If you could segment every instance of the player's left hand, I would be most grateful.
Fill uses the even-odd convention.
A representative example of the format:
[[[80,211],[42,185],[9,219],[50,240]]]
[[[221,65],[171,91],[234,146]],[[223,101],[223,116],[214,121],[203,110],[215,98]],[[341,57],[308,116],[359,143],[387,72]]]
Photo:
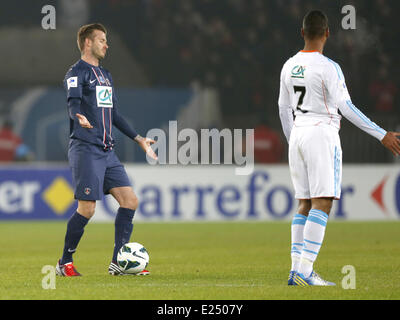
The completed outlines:
[[[150,146],[156,142],[152,139],[145,137],[147,138],[144,138],[138,135],[135,139],[139,145],[144,151],[148,156],[155,160],[158,160],[158,158],[156,154]]]
[[[395,156],[400,155],[400,139],[397,137],[400,137],[400,132],[387,132],[387,133],[383,139],[382,138],[381,143],[395,155]]]

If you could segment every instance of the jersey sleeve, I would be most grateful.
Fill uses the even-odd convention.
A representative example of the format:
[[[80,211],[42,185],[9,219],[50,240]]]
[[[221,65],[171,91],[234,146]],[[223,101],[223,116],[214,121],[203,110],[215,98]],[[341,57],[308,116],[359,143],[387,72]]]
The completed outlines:
[[[116,104],[116,100],[114,100],[113,103],[113,123],[121,132],[127,136],[132,139],[135,139],[138,134],[135,129],[131,126],[129,124],[122,116],[119,112]]]
[[[356,126],[365,132],[378,139],[381,141],[387,132],[375,123],[373,122],[361,111],[352,103],[345,81],[343,73],[340,67],[337,63],[330,60],[330,62],[327,66],[324,78],[325,78],[325,86],[335,102],[342,115]]]
[[[82,98],[82,89],[84,81],[85,75],[84,73],[79,71],[79,70],[73,68],[71,69],[70,69],[66,76],[64,81],[64,85],[67,95],[67,101],[71,98]]]
[[[77,113],[81,114],[82,113],[80,108],[81,104],[81,99],[79,98],[70,98],[67,103],[68,107],[68,112],[71,120],[76,120],[76,115]]]
[[[290,101],[290,95],[287,87],[285,82],[286,72],[285,64],[281,71],[280,82],[280,89],[278,102],[279,110],[279,114],[283,131],[288,142],[290,138],[290,134],[293,126],[293,113]]]
[[[328,90],[329,94],[333,100],[336,105],[339,106],[344,102],[351,99],[346,85],[344,75],[339,65],[335,62],[329,59],[327,60],[329,61],[325,66],[325,70],[323,77],[323,83],[324,87]]]

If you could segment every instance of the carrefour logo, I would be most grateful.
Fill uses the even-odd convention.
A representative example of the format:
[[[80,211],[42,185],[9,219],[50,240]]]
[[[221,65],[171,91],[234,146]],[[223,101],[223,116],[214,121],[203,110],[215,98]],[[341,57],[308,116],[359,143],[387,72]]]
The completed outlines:
[[[395,190],[397,191],[395,191],[396,205],[397,211],[400,215],[400,175],[399,175],[396,182]]]
[[[384,194],[386,189],[388,188],[393,190],[394,201],[395,209],[400,216],[400,173],[395,180],[394,186],[391,182],[388,187],[388,181],[390,177],[389,175],[384,176],[382,180],[375,186],[371,193],[371,197],[385,215],[389,217],[388,203],[390,208],[392,207],[390,203],[391,201],[385,200]]]

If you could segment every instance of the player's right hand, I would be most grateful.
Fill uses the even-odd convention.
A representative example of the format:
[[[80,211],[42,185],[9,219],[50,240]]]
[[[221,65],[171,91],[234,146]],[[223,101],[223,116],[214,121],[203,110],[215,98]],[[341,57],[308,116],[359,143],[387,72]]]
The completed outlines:
[[[381,143],[395,155],[395,156],[400,155],[400,139],[397,137],[400,137],[400,132],[387,132],[387,133],[381,141]]]
[[[79,123],[81,126],[81,127],[90,129],[94,127],[90,124],[90,123],[85,116],[78,113],[76,115],[79,121]]]

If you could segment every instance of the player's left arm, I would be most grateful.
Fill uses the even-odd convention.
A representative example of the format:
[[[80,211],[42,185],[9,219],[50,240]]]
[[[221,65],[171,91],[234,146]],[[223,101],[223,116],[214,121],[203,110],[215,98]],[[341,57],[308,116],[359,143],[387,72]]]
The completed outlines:
[[[388,132],[373,122],[366,116],[357,108],[352,104],[351,100],[347,100],[339,104],[339,109],[343,115],[351,122],[362,130],[380,140],[382,144],[396,156],[400,154],[400,139],[397,137],[400,137],[400,132]]]
[[[328,79],[326,79],[329,93],[332,94],[342,115],[356,126],[367,133],[376,138],[388,149],[395,155],[400,155],[400,140],[396,137],[400,136],[400,133],[396,132],[388,132],[372,121],[352,103],[345,81],[343,73],[338,64],[333,62],[329,74]]]

